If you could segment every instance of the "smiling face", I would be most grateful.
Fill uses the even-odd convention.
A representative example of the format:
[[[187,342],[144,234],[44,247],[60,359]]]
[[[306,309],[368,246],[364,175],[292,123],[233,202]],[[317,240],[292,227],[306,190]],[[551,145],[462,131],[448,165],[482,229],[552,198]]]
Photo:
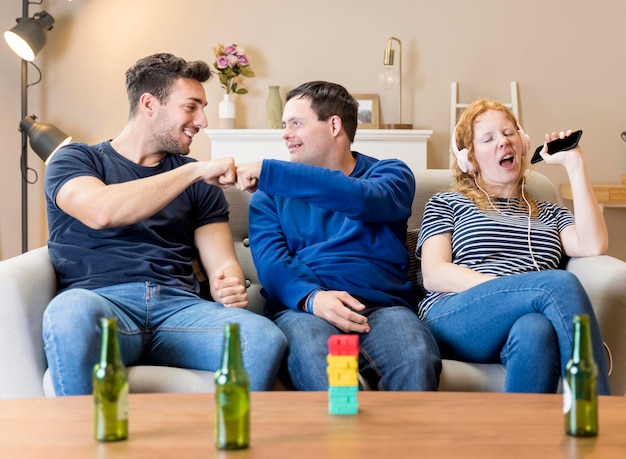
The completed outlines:
[[[309,164],[323,167],[333,144],[331,120],[319,121],[316,113],[311,107],[310,99],[297,97],[287,101],[283,112],[283,137],[290,154],[291,161]]]
[[[190,146],[194,137],[199,131],[207,126],[207,120],[203,109],[207,104],[204,88],[200,82],[194,79],[184,78],[177,78],[166,101],[161,105],[155,97],[155,111],[153,123],[153,130],[155,141],[154,150],[176,154],[187,155],[190,151]]]
[[[504,197],[515,196],[517,189],[517,185],[525,167],[524,155],[525,149],[518,127],[513,120],[509,118],[504,111],[491,109],[475,117],[473,142],[474,158],[478,165],[480,180],[490,193]]]

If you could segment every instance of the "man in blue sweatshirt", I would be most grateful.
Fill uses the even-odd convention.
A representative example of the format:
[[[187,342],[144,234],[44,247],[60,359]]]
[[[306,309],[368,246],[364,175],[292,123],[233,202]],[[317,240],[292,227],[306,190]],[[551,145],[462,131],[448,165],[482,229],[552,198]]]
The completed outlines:
[[[428,330],[409,307],[412,288],[409,278],[409,256],[405,244],[407,225],[415,189],[415,179],[409,167],[400,160],[379,160],[350,150],[357,128],[358,102],[340,85],[314,80],[288,92],[283,117],[284,139],[292,161],[267,160],[237,166],[237,188],[254,192],[250,204],[250,246],[266,300],[265,314],[274,321],[287,337],[289,344],[286,366],[292,386],[298,390],[328,390],[327,372],[328,336],[343,333],[360,333],[359,370],[380,390],[437,390],[441,367],[441,360],[437,344]]]

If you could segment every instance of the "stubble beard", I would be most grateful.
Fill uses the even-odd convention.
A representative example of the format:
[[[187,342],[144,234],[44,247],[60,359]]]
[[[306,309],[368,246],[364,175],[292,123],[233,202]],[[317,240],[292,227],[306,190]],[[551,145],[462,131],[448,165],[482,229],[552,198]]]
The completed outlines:
[[[159,133],[161,134],[156,134],[155,139],[156,145],[159,151],[172,154],[183,155],[183,156],[188,155],[190,151],[189,147],[182,145],[179,139],[165,132]]]

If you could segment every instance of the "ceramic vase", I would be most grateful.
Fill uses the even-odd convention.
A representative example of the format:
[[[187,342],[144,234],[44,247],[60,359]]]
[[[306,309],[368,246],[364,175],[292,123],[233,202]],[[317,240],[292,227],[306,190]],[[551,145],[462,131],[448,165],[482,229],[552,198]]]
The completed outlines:
[[[235,129],[236,107],[231,94],[224,94],[223,100],[219,103],[218,108],[219,124],[219,128],[224,129]]]
[[[282,102],[279,91],[279,86],[270,84],[268,96],[266,103],[266,127],[269,129],[280,129],[282,126]]]

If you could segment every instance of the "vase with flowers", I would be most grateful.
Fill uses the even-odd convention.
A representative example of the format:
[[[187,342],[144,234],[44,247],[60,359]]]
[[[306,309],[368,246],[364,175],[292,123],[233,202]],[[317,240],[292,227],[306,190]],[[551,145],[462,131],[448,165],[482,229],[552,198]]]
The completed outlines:
[[[231,96],[234,94],[244,95],[249,91],[243,87],[243,78],[255,76],[244,48],[235,44],[226,46],[220,42],[214,49],[215,60],[214,65],[222,87],[225,91],[224,100],[220,102],[218,109],[219,116],[220,128],[226,128],[231,129],[235,127],[236,109],[235,104]]]

